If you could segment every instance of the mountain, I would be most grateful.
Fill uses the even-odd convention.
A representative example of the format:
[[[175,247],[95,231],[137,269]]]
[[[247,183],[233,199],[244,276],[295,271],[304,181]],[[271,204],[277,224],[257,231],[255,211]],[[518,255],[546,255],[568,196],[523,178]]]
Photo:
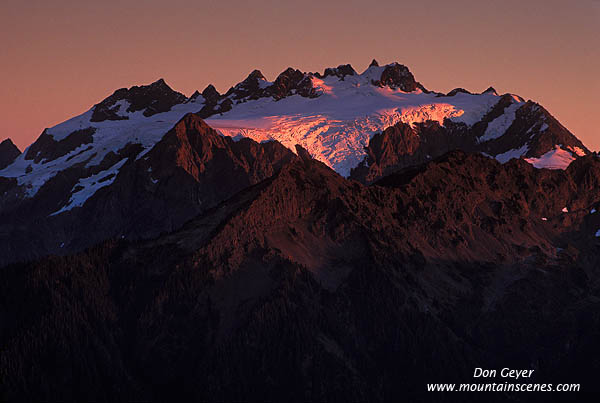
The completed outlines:
[[[473,378],[474,367],[535,370],[531,383],[581,383],[582,393],[568,396],[581,400],[595,387],[600,326],[600,160],[540,105],[513,94],[500,95],[492,88],[477,94],[458,87],[445,95],[425,88],[403,64],[380,66],[375,60],[362,74],[347,64],[311,74],[290,67],[270,83],[258,69],[222,95],[211,85],[187,97],[170,88],[163,79],[149,85],[120,89],[83,114],[46,130],[21,154],[5,141],[0,149],[8,164],[0,172],[0,400],[212,401],[431,401],[428,382],[482,383],[490,380]],[[548,395],[489,393],[486,401],[546,400]],[[433,396],[438,401],[478,401],[479,394]]]
[[[310,155],[344,176],[369,184],[393,172],[428,161],[454,149],[481,153],[503,162],[520,157],[539,168],[566,168],[575,158],[589,154],[589,150],[541,106],[511,94],[499,95],[492,87],[478,95],[459,88],[444,94],[431,91],[418,82],[406,66],[396,63],[381,66],[374,60],[360,75],[349,64],[325,69],[324,73],[305,73],[289,67],[270,83],[258,69],[222,95],[211,85],[189,97],[171,89],[163,78],[149,85],[120,89],[82,114],[44,131],[36,141],[0,171],[0,264],[55,254],[73,253],[110,237],[145,238],[174,230],[193,217],[248,186],[258,183],[279,170],[294,155],[297,144]]]
[[[179,229],[147,241],[109,240],[79,254],[12,265],[0,270],[0,312],[1,322],[0,395],[6,400],[134,400],[267,401],[427,401],[426,382],[480,382],[472,377],[474,367],[535,369],[534,383],[579,383],[589,391],[595,383],[600,325],[598,300],[599,278],[600,161],[595,154],[579,158],[565,170],[539,170],[521,158],[502,163],[482,155],[457,151],[389,175],[369,186],[344,178],[300,148],[273,176],[246,188],[186,223]],[[488,393],[486,401],[526,401],[542,397],[532,393]],[[179,126],[179,133],[189,133],[189,126],[201,128],[202,122],[190,115]],[[467,393],[460,395],[460,401],[477,401]],[[452,402],[451,396],[440,394],[440,399]]]
[[[6,139],[0,143],[0,170],[11,164],[21,153],[19,149],[15,146],[11,139]]]

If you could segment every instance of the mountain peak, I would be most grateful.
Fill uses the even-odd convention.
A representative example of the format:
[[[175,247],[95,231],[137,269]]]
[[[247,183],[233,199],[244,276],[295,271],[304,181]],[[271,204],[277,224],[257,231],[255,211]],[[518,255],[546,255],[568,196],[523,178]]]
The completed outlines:
[[[249,74],[245,81],[250,80],[257,80],[263,79],[261,80],[266,80],[266,79],[260,70],[256,69]]]
[[[146,87],[166,87],[170,89],[171,89],[168,85],[163,78],[159,78],[159,79],[155,81]],[[142,87],[144,87],[143,85]]]
[[[367,67],[379,67],[379,64],[376,59],[373,59],[369,66]]]
[[[134,86],[128,89],[124,88],[117,90],[111,95],[95,106],[91,120],[93,122],[99,122],[107,120],[125,120],[129,119],[128,114],[143,110],[144,116],[148,117],[157,113],[169,111],[174,105],[185,102],[187,98],[182,94],[175,91],[167,85],[163,78],[161,78],[156,81],[148,85]]]
[[[263,96],[265,85],[262,84],[268,82],[260,70],[254,69],[244,80],[233,87],[224,95],[227,96],[233,95],[233,98],[237,100],[244,99],[257,99]]]
[[[382,72],[379,80],[373,80],[373,84],[382,87],[387,86],[393,89],[397,88],[408,93],[414,91],[418,88],[424,89],[415,79],[413,75],[407,67],[396,62],[394,62],[385,66]]]
[[[18,151],[18,149],[15,144],[14,144],[10,138],[7,138],[1,142],[0,143],[0,147],[13,147],[17,149]]]
[[[356,72],[353,67],[349,64],[344,64],[346,65],[339,65],[338,67],[334,68],[326,68],[322,77],[332,76],[336,76],[343,80],[344,76],[351,76],[356,75]]]
[[[279,75],[274,82],[273,85],[268,88],[269,95],[273,96],[277,100],[281,99],[289,95],[296,93],[304,97],[312,97],[316,96],[314,89],[312,86],[312,82],[308,76],[300,70],[289,67]]]
[[[201,93],[203,97],[207,100],[218,99],[220,96],[219,92],[216,89],[212,84],[209,84]]]
[[[9,137],[0,143],[0,169],[4,168],[13,162],[21,153],[17,146],[16,146]]]

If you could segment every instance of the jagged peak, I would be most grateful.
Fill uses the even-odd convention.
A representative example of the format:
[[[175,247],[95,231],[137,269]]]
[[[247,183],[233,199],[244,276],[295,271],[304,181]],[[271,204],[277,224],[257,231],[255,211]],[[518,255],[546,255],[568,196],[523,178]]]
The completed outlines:
[[[172,88],[167,84],[163,78],[160,78],[153,82],[149,85],[147,86],[154,87],[166,87],[170,89]]]
[[[261,71],[257,69],[255,69],[242,81],[229,90],[228,93],[235,90],[240,88],[244,89],[256,87],[260,81],[267,81]]]
[[[239,101],[253,99],[258,99],[264,95],[264,89],[269,83],[260,70],[255,69],[241,82],[230,88],[224,96],[229,97]]]
[[[250,73],[244,81],[253,80],[266,80],[266,79],[260,70],[256,69]]]
[[[312,76],[296,69],[289,67],[279,75],[271,86],[267,90],[267,95],[272,96],[277,100],[278,100],[294,93],[294,92],[304,97],[312,97],[317,96],[312,85],[312,80],[308,79]]]
[[[9,146],[16,148],[18,151],[18,148],[10,138],[6,138],[6,139],[1,142],[0,141],[0,146],[8,147]]]
[[[304,77],[305,75],[306,74],[299,70],[292,67],[289,67],[280,73],[276,79],[277,83],[277,80],[281,80],[289,78],[297,78],[301,79],[300,76]]]
[[[194,113],[186,113],[174,126],[175,131],[177,127],[181,127],[181,128],[185,127],[189,128],[190,127],[196,127],[196,128],[200,127],[206,129],[210,129],[210,131],[214,131],[198,114]]]
[[[379,67],[379,64],[376,59],[373,59],[368,67]]]
[[[220,94],[212,84],[209,84],[201,93],[205,98],[213,96],[213,95],[220,96]]]
[[[498,95],[497,91],[491,86],[489,88],[485,90],[482,94],[486,94],[491,93],[495,95]]]
[[[108,120],[127,120],[128,116],[123,115],[117,102],[124,100],[128,102],[127,112],[134,112],[144,110],[144,116],[150,116],[157,113],[169,111],[172,106],[185,102],[187,97],[168,86],[164,79],[160,78],[151,84],[118,89],[113,94],[94,106],[91,122],[98,122]]]
[[[406,92],[412,92],[419,88],[426,92],[428,91],[419,83],[415,79],[413,75],[407,67],[397,62],[393,62],[383,67],[379,79],[371,78],[371,84],[382,87],[387,86],[393,89],[399,89]],[[367,71],[371,70],[370,66]]]
[[[4,168],[14,161],[21,153],[18,147],[14,144],[10,138],[8,138],[1,142],[0,143],[0,169]]]
[[[343,80],[345,76],[353,76],[357,74],[353,67],[349,64],[344,64],[346,65],[339,65],[338,67],[332,68],[325,68],[324,73],[321,77],[334,76],[336,76]]]
[[[197,99],[197,98],[202,95],[201,94],[198,90],[195,90],[193,94],[188,98],[188,101]]]
[[[4,154],[8,154],[15,155],[15,157],[21,154],[21,150],[16,146],[10,138],[8,138],[0,142],[0,152]]]

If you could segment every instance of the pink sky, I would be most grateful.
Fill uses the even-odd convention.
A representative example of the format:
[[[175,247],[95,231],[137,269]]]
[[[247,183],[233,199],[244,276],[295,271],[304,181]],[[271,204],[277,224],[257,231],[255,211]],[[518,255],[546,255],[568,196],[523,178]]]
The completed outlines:
[[[418,80],[431,90],[445,91],[458,87],[480,92],[491,85],[501,93],[512,92],[541,103],[592,150],[600,150],[600,134],[596,121],[600,107],[600,4],[599,0],[557,1],[421,1],[417,2],[348,0],[287,2],[277,1],[169,1],[124,2],[28,1],[4,0],[0,17],[1,57],[0,140],[9,137],[22,149],[35,140],[44,129],[85,111],[118,88],[148,83],[162,77],[175,89],[188,95],[212,82],[222,92],[242,79],[256,67],[270,80],[290,65],[305,71],[321,71],[326,67],[349,63],[361,72],[374,57],[382,64],[397,61],[408,66]]]

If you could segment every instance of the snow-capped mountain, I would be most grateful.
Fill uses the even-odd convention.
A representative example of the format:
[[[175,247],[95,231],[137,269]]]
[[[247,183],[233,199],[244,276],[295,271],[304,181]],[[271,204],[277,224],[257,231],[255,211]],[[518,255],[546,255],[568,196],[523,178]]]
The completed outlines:
[[[149,85],[120,89],[84,113],[44,131],[34,143],[18,156],[13,152],[0,172],[0,232],[10,234],[10,239],[29,239],[26,229],[15,236],[15,221],[32,220],[42,227],[39,250],[44,252],[68,250],[70,245],[84,246],[88,242],[78,228],[78,221],[91,215],[82,207],[103,205],[106,214],[143,204],[156,206],[182,203],[188,206],[155,225],[152,232],[143,223],[144,219],[102,222],[96,224],[106,227],[101,236],[146,236],[165,230],[172,230],[186,220],[234,194],[245,186],[257,183],[276,170],[281,160],[291,158],[297,146],[342,175],[369,183],[400,169],[425,162],[454,149],[482,153],[503,163],[513,158],[523,158],[538,168],[565,168],[576,158],[589,153],[586,147],[541,106],[512,94],[499,95],[492,87],[481,93],[472,93],[460,88],[445,94],[427,90],[404,65],[396,63],[381,66],[375,61],[360,75],[348,64],[325,69],[324,73],[307,73],[289,68],[270,83],[258,69],[222,95],[212,85],[187,97],[173,90],[161,79]],[[198,194],[215,193],[219,183],[208,178],[219,174],[207,171],[206,164],[211,161],[218,167],[231,167],[229,182],[241,181],[218,197],[206,198]],[[274,140],[292,151],[273,150]],[[75,229],[65,232],[65,219]],[[60,228],[61,237],[48,237]],[[7,244],[8,254],[19,248]],[[193,140],[194,136],[208,136],[206,140]],[[136,195],[123,189],[138,189]],[[236,172],[243,172],[242,179],[235,177]],[[200,185],[209,182],[210,187],[202,189]],[[219,135],[229,140],[216,141]]]
[[[525,157],[537,167],[565,168],[573,159],[589,151],[573,137],[566,135],[562,142],[550,141],[539,147],[540,137],[554,137],[553,130],[563,129],[557,121],[552,129],[546,120],[552,117],[539,106],[514,95],[499,96],[492,87],[478,95],[459,88],[445,95],[427,90],[417,82],[406,67],[396,63],[379,67],[374,60],[367,70],[358,75],[350,65],[326,69],[324,74],[303,73],[290,68],[270,82],[256,69],[246,79],[221,96],[212,85],[188,98],[172,89],[161,79],[150,85],[119,90],[83,114],[49,129],[8,168],[0,171],[0,176],[18,178],[19,184],[25,185],[27,196],[33,196],[42,185],[59,171],[85,161],[87,167],[97,166],[109,152],[116,152],[128,144],[139,144],[146,151],[153,147],[171,127],[187,113],[197,113],[221,133],[235,138],[248,137],[260,142],[276,140],[293,150],[298,143],[314,157],[346,177],[367,155],[366,149],[372,136],[400,122],[408,124],[418,131],[418,124],[433,121],[443,128],[461,129],[478,128],[475,140],[481,150],[503,162],[515,157]],[[498,141],[506,135],[510,136],[512,141]],[[535,114],[528,120],[526,114]]]

